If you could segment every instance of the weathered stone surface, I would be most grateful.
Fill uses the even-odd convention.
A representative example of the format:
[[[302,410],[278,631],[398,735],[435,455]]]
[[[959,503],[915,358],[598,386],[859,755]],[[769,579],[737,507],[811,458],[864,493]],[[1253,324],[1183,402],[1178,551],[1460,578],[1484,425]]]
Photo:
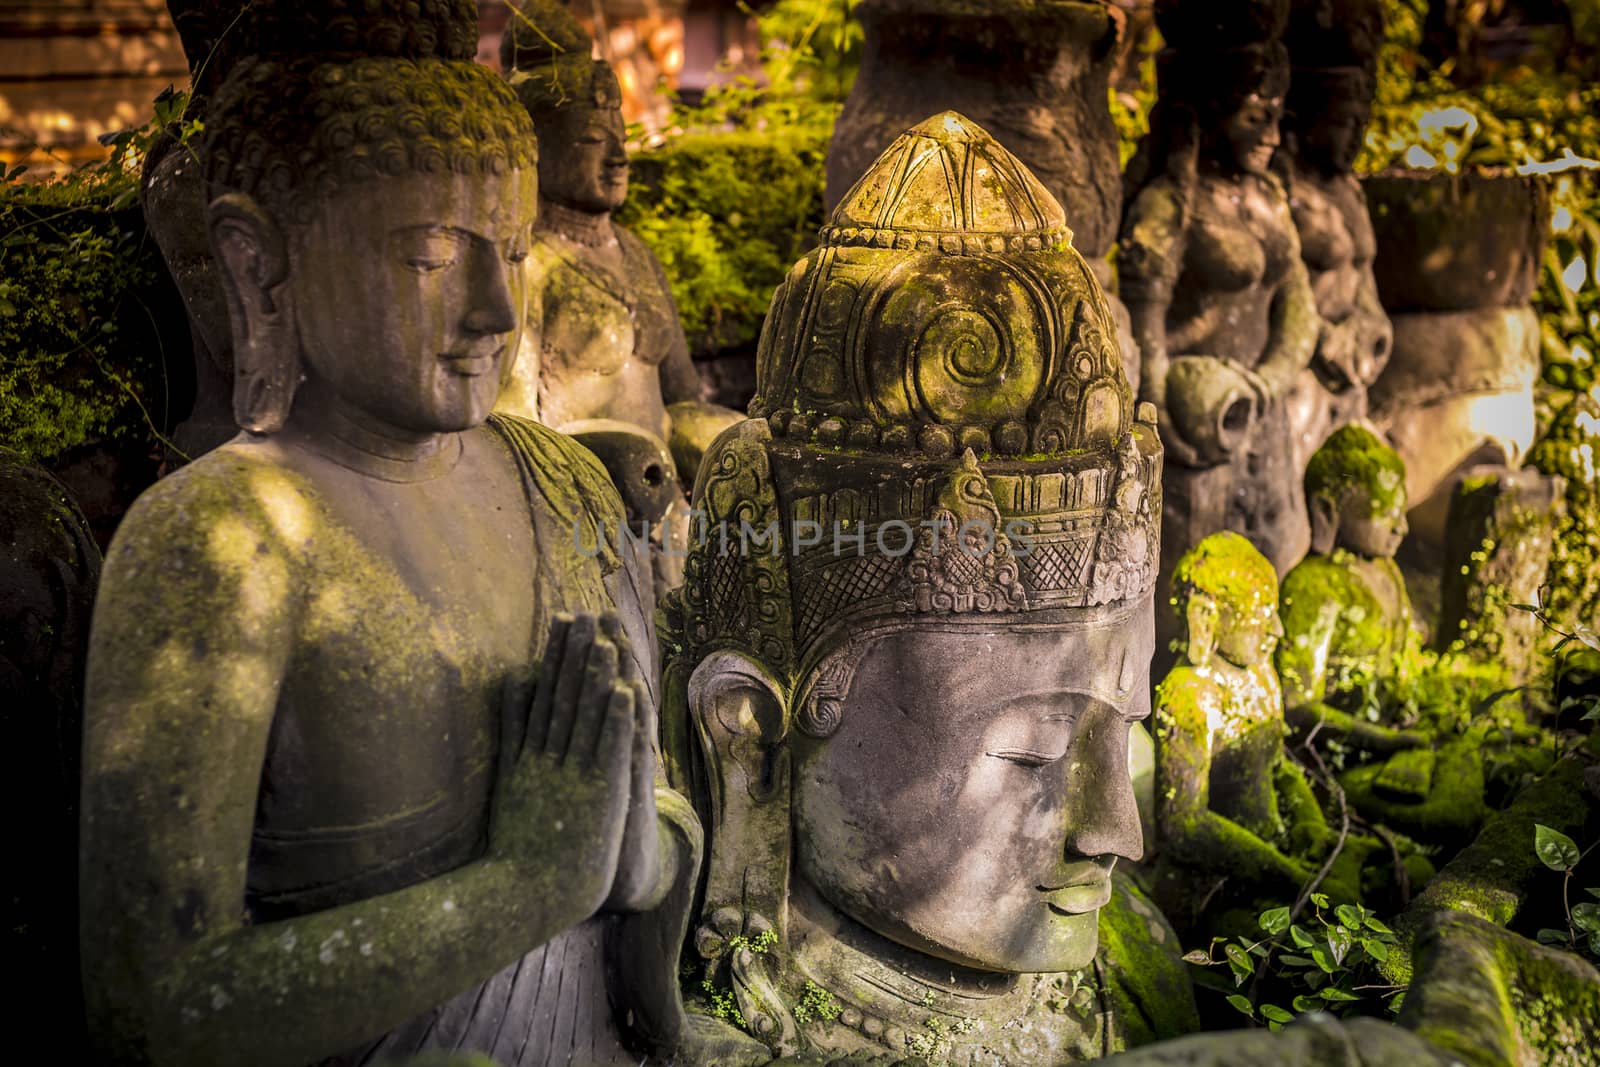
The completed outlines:
[[[1405,460],[1413,536],[1436,549],[1443,547],[1449,500],[1463,467],[1493,462],[1513,469],[1520,465],[1536,434],[1533,388],[1539,369],[1540,333],[1537,315],[1529,305],[1453,312],[1394,314],[1394,349],[1387,367],[1369,391],[1370,417]]]
[[[1114,241],[1121,207],[1117,137],[1108,106],[1108,84],[1119,26],[1112,7],[1098,0],[865,0],[854,10],[865,32],[860,72],[836,124],[828,156],[826,204],[830,213],[899,134],[932,113],[948,110],[964,114],[988,130],[1032,172],[1062,207],[1072,227],[1074,247],[1088,259],[1104,257]]]

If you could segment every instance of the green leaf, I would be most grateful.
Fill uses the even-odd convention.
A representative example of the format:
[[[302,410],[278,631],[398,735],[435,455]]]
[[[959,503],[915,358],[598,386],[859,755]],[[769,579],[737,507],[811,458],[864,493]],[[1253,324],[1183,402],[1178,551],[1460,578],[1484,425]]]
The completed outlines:
[[[1583,891],[1596,899],[1600,899],[1600,888],[1592,887],[1587,887]]]
[[[1261,913],[1258,920],[1261,929],[1271,935],[1277,935],[1290,927],[1290,907],[1278,907]]]
[[[1329,897],[1324,893],[1311,893],[1310,898],[1313,904],[1320,909],[1329,907]]]
[[[1279,1024],[1291,1022],[1294,1016],[1283,1008],[1272,1004],[1263,1004],[1258,1007],[1261,1015],[1266,1019]]]
[[[1561,832],[1540,824],[1535,824],[1535,852],[1544,864],[1553,870],[1564,871],[1576,866],[1580,856],[1579,850],[1573,840]]]
[[[1352,930],[1360,929],[1362,922],[1360,913],[1356,907],[1346,904],[1341,904],[1335,909],[1335,913],[1340,923]]]
[[[1311,951],[1312,959],[1323,972],[1330,974],[1335,970],[1337,963],[1327,946],[1318,944],[1312,947]]]
[[[1571,921],[1575,927],[1588,933],[1600,932],[1600,904],[1588,902],[1583,902],[1571,907]]]
[[[1372,938],[1363,938],[1359,940],[1363,949],[1374,959],[1380,962],[1387,960],[1389,952],[1388,946],[1384,943]]]
[[[1296,924],[1290,927],[1290,935],[1296,946],[1302,948],[1311,948],[1316,942],[1315,938],[1302,926]]]
[[[1228,1003],[1242,1013],[1251,1018],[1255,1017],[1254,1008],[1248,998],[1240,994],[1231,994],[1226,998]]]
[[[1304,956],[1292,954],[1286,954],[1279,957],[1281,963],[1289,966],[1307,968],[1315,966],[1313,960]]]
[[[1341,925],[1328,928],[1327,943],[1336,964],[1342,964],[1349,950],[1354,942],[1352,931]]]
[[[1542,928],[1537,931],[1536,938],[1539,944],[1554,945],[1566,945],[1570,943],[1569,935],[1566,931],[1549,928]]]
[[[1334,987],[1330,987],[1321,990],[1318,995],[1326,1002],[1335,1003],[1353,1002],[1361,1000],[1359,996]]]
[[[1387,1011],[1394,1013],[1398,1013],[1406,997],[1406,992],[1402,991],[1393,997],[1387,1005]]]
[[[1314,996],[1298,995],[1293,999],[1292,1004],[1293,1009],[1298,1012],[1308,1012],[1322,1010],[1322,1001]]]
[[[1364,918],[1363,923],[1366,928],[1381,935],[1392,935],[1391,929],[1374,917],[1370,916]]]
[[[1187,962],[1203,966],[1207,966],[1215,963],[1208,952],[1197,949],[1185,954],[1182,959]]]
[[[1254,972],[1255,967],[1253,961],[1248,953],[1235,944],[1227,944],[1224,949],[1230,967],[1234,974],[1236,985],[1241,984],[1245,978]]]

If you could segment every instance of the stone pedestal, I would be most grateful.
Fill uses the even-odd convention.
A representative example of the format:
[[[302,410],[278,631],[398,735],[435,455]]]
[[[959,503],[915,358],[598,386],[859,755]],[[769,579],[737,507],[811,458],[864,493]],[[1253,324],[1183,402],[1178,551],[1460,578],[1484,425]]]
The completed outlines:
[[[1534,438],[1533,385],[1539,370],[1539,325],[1530,301],[1537,279],[1549,212],[1546,189],[1537,179],[1505,174],[1428,175],[1395,172],[1364,180],[1378,247],[1374,268],[1381,300],[1394,322],[1394,345],[1388,366],[1368,393],[1372,418],[1389,436],[1406,462],[1413,537],[1434,551],[1443,546],[1449,498],[1466,467],[1489,461],[1516,468]]]
[[[1443,574],[1442,606],[1435,644],[1442,652],[1459,643],[1471,655],[1504,663],[1518,679],[1525,675],[1528,661],[1538,641],[1540,624],[1534,616],[1511,605],[1535,603],[1550,561],[1553,537],[1565,514],[1565,479],[1528,470],[1511,472],[1492,466],[1467,471],[1451,497]]]

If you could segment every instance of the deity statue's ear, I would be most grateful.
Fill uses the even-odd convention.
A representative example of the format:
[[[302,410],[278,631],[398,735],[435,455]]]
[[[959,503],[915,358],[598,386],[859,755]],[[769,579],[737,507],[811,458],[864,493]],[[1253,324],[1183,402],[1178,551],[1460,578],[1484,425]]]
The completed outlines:
[[[759,916],[782,936],[786,913],[790,856],[790,788],[789,709],[785,688],[754,660],[737,651],[725,650],[712,653],[696,667],[688,682],[689,708],[708,767],[710,814],[705,913],[710,916],[722,909],[735,909],[745,918]]]
[[[1185,610],[1187,633],[1187,658],[1195,667],[1201,667],[1208,663],[1216,648],[1220,618],[1220,610],[1215,600],[1208,594],[1195,590],[1188,597]]]
[[[227,296],[234,353],[235,380],[233,400],[235,419],[242,429],[264,435],[280,430],[286,420],[301,373],[293,314],[287,300],[288,248],[282,228],[248,195],[232,193],[219,197],[208,206],[207,218],[212,246],[221,269],[223,286]]]
[[[1329,555],[1337,545],[1339,522],[1339,508],[1335,502],[1322,494],[1316,494],[1306,498],[1311,530],[1311,552],[1318,555]]]

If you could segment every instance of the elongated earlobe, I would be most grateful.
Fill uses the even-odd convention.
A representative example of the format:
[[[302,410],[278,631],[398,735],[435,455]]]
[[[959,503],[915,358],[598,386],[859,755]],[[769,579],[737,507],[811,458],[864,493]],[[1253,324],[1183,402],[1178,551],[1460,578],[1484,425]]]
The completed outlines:
[[[1307,504],[1311,530],[1311,552],[1318,555],[1326,555],[1332,552],[1337,543],[1339,520],[1338,507],[1325,496],[1317,495],[1308,497]]]
[[[1214,600],[1204,593],[1194,592],[1189,597],[1186,608],[1187,642],[1187,658],[1196,667],[1204,667],[1214,655],[1218,636],[1219,610]]]
[[[221,269],[234,346],[235,377],[233,398],[234,418],[241,428],[256,434],[270,434],[282,428],[288,416],[301,373],[292,309],[288,306],[286,280],[288,273],[287,248],[281,228],[250,197],[242,194],[228,194],[213,201],[208,210],[208,222],[213,249]]]

